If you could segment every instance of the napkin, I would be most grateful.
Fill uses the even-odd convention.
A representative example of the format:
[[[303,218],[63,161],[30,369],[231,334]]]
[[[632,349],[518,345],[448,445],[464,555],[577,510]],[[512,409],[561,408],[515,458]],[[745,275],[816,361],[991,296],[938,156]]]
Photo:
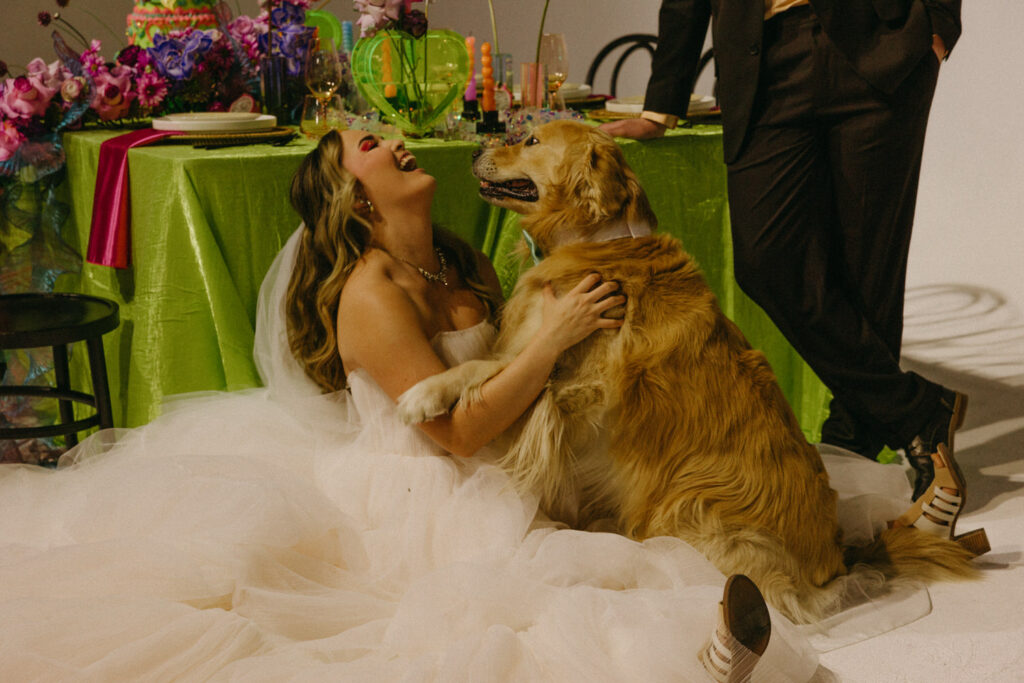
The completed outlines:
[[[87,250],[87,262],[118,268],[127,268],[130,264],[130,215],[127,153],[130,148],[148,144],[178,132],[150,129],[140,129],[109,139],[101,144],[99,157],[89,242]]]

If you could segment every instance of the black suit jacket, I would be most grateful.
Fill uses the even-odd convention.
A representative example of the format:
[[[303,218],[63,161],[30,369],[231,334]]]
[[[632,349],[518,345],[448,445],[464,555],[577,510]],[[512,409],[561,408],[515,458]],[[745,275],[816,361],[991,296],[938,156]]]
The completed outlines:
[[[751,110],[758,83],[763,25],[764,0],[663,0],[659,14],[658,44],[645,97],[645,110],[682,116],[686,111],[708,25],[711,20],[718,86],[718,97],[723,116],[725,161],[731,164],[740,154],[750,121]],[[938,34],[950,51],[961,33],[960,10],[962,0],[809,0],[827,36],[863,78],[884,93],[893,94],[902,81],[931,49],[932,34]]]

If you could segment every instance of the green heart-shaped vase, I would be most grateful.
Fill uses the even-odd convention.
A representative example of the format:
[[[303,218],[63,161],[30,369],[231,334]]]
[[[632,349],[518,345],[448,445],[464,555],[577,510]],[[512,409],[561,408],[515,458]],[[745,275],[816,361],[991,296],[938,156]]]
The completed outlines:
[[[363,97],[404,132],[419,136],[430,133],[438,120],[445,116],[454,102],[464,91],[469,75],[469,56],[463,36],[449,30],[429,30],[420,39],[401,31],[380,31],[371,37],[359,39],[352,52],[351,64],[354,80]]]

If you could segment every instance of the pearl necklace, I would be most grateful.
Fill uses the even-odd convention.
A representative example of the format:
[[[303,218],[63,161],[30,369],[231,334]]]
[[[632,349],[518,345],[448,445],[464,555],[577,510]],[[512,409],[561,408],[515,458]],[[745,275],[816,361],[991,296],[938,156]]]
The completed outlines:
[[[447,275],[447,262],[443,252],[440,248],[436,247],[433,249],[438,258],[440,267],[438,272],[432,273],[413,263],[405,259],[399,257],[400,260],[413,267],[419,272],[421,276],[429,282],[440,282],[446,287],[448,286]]]

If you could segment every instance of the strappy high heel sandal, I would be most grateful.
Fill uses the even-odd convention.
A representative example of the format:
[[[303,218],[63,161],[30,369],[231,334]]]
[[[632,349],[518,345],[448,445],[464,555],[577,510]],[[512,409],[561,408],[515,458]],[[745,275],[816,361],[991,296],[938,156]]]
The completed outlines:
[[[719,606],[717,623],[709,642],[700,652],[699,659],[711,678],[718,683],[748,683],[754,668],[767,647],[771,631],[770,616],[762,595],[756,585],[745,575],[733,575],[728,578],[723,593],[723,599]]]
[[[895,521],[894,526],[910,526],[943,538],[948,538],[958,543],[975,556],[979,556],[991,550],[984,527],[956,536],[955,529],[957,520],[964,507],[966,500],[965,480],[956,462],[944,444],[938,444],[937,453],[944,467],[935,469],[934,479],[930,490],[922,494],[901,517]],[[944,488],[955,489],[960,495],[948,493]]]

